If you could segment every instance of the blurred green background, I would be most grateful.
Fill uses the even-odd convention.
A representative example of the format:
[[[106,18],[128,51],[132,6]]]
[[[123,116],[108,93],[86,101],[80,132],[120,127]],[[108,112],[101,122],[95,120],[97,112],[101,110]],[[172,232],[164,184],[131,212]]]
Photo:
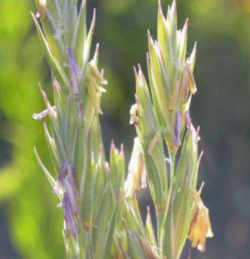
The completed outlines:
[[[192,250],[192,258],[231,259],[241,259],[250,258],[250,75],[250,0],[178,0],[179,26],[182,26],[186,17],[190,17],[189,36],[189,52],[194,41],[198,41],[198,54],[195,74],[199,91],[193,99],[191,111],[195,125],[201,125],[201,147],[205,152],[200,172],[200,180],[204,180],[206,184],[203,194],[204,202],[209,207],[215,238],[207,241],[207,252],[202,254]],[[42,82],[49,91],[49,70],[39,41],[30,17],[30,11],[35,9],[34,0],[0,0],[0,6],[0,168],[0,259],[48,259],[65,258],[61,235],[62,220],[60,210],[56,208],[57,201],[35,160],[32,149],[34,145],[38,147],[42,157],[47,158],[46,146],[41,123],[31,119],[32,113],[42,110],[43,106],[37,83]],[[146,31],[150,29],[155,38],[156,24],[157,0],[88,0],[89,15],[93,8],[97,7],[97,26],[94,40],[101,43],[101,62],[109,82],[103,102],[104,115],[102,121],[105,145],[109,144],[111,138],[115,139],[116,143],[124,142],[126,151],[130,151],[133,137],[135,133],[129,122],[129,109],[134,100],[135,89],[132,66],[140,62],[145,69],[145,54],[147,50]],[[162,0],[165,7],[170,0]]]

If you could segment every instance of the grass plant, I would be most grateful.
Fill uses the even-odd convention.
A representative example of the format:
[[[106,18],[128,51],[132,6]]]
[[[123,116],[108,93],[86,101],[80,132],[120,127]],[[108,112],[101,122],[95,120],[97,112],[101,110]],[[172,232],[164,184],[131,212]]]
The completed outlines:
[[[71,259],[96,258],[122,258],[144,259],[155,258],[180,259],[186,240],[190,239],[192,247],[205,251],[206,237],[213,237],[208,210],[202,202],[201,195],[203,184],[198,188],[198,172],[202,154],[198,151],[199,130],[193,125],[190,114],[191,99],[197,90],[193,72],[195,67],[196,43],[191,53],[187,58],[187,43],[188,19],[182,29],[178,30],[177,21],[176,0],[169,8],[165,17],[159,1],[156,41],[148,31],[147,80],[140,65],[134,68],[136,86],[135,103],[130,109],[131,121],[137,131],[127,173],[125,163],[123,147],[117,148],[112,141],[108,159],[105,154],[100,122],[100,117],[103,112],[101,108],[101,98],[107,84],[103,70],[98,67],[99,44],[97,44],[94,55],[90,55],[96,18],[95,9],[89,30],[86,24],[86,0],[38,0],[37,13],[32,15],[36,28],[45,48],[51,68],[51,84],[53,88],[53,103],[48,97],[42,86],[39,86],[46,106],[44,111],[34,114],[32,118],[42,121],[52,163],[47,166],[43,163],[36,148],[34,149],[38,161],[59,200],[59,207],[63,210],[64,218],[63,234],[67,257]],[[149,188],[154,203],[156,218],[156,229],[152,221],[150,210],[144,223],[140,214],[136,193],[144,188]]]

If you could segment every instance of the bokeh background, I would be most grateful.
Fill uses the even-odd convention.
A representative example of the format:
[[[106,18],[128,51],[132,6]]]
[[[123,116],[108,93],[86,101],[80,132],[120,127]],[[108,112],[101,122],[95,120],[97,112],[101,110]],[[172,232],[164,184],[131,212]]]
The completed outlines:
[[[194,122],[201,127],[201,147],[205,152],[200,171],[200,177],[206,184],[203,194],[203,198],[210,211],[215,237],[207,242],[207,252],[203,254],[192,250],[192,258],[210,259],[243,259],[250,258],[250,0],[178,0],[179,26],[182,26],[186,17],[190,17],[189,36],[189,53],[194,42],[198,40],[198,54],[195,74],[199,91],[193,99],[191,111]],[[43,174],[35,161],[32,149],[34,145],[38,146],[42,157],[46,159],[47,153],[41,124],[31,118],[33,112],[39,112],[43,107],[41,97],[37,86],[40,81],[49,89],[49,72],[42,48],[31,20],[30,11],[35,9],[34,0],[0,0],[0,188],[0,259],[50,259],[65,258],[61,235],[62,220],[60,210],[56,208],[57,202]],[[109,82],[103,101],[103,109],[105,114],[102,118],[104,141],[107,146],[113,137],[117,144],[124,142],[126,152],[130,151],[135,132],[129,124],[129,109],[134,100],[135,89],[132,66],[140,62],[145,69],[145,54],[147,50],[146,31],[150,29],[155,38],[156,24],[157,0],[88,0],[89,15],[93,8],[97,7],[97,25],[94,41],[101,44],[100,60]],[[171,0],[162,0],[165,7]]]

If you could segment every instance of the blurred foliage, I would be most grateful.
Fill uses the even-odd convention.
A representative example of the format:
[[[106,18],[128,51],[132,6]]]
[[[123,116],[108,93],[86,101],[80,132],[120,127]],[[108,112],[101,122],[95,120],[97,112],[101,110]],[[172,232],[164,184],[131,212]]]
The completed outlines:
[[[0,55],[1,59],[0,66],[0,107],[2,115],[1,135],[1,139],[5,140],[11,147],[11,162],[5,165],[2,169],[0,176],[0,196],[1,200],[8,198],[8,207],[7,211],[12,237],[21,254],[26,258],[60,258],[64,253],[60,232],[61,224],[60,216],[56,208],[56,201],[48,188],[46,180],[39,170],[32,150],[34,145],[44,146],[44,142],[41,129],[41,124],[34,122],[31,117],[33,112],[42,110],[42,106],[39,93],[38,82],[44,77],[41,72],[43,64],[41,49],[37,36],[34,32],[30,15],[30,10],[35,8],[30,1],[2,0],[0,4],[1,15],[0,30],[1,39],[0,42]],[[5,156],[0,159],[5,161]]]
[[[204,191],[205,202],[210,209],[216,238],[208,242],[207,252],[203,255],[198,254],[197,258],[247,258],[250,252],[250,221],[250,186],[249,165],[250,143],[250,122],[249,118],[250,82],[250,35],[249,31],[250,17],[250,0],[178,0],[179,22],[182,26],[185,17],[190,17],[189,52],[194,41],[198,41],[198,56],[196,70],[197,83],[199,90],[193,101],[193,109],[194,121],[201,126],[202,147],[205,151],[205,157],[202,164],[201,177],[207,184]],[[44,139],[41,125],[31,119],[32,113],[42,110],[41,97],[37,86],[39,81],[46,81],[48,74],[47,67],[43,60],[44,55],[29,14],[30,10],[34,10],[34,2],[30,0],[0,0],[0,117],[1,121],[0,138],[1,147],[0,158],[2,169],[0,173],[0,199],[8,202],[6,213],[10,224],[10,231],[15,244],[23,258],[63,258],[64,251],[61,238],[61,216],[56,208],[57,202],[34,158],[32,146],[39,146],[41,155],[45,158]],[[129,107],[134,101],[135,91],[132,66],[140,61],[145,68],[145,53],[147,49],[146,32],[149,28],[155,38],[157,0],[89,0],[89,10],[97,6],[97,33],[95,39],[101,43],[100,57],[109,83],[104,99],[104,133],[107,137],[106,144],[113,137],[131,145],[133,131],[129,125]],[[171,2],[162,0],[165,6]],[[114,128],[108,128],[107,123]]]

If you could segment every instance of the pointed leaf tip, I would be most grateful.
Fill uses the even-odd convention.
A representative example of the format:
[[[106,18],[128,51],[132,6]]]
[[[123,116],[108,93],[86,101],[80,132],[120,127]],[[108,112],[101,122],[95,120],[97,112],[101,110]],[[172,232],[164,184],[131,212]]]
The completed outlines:
[[[96,20],[96,8],[93,9],[92,19],[92,23],[95,24]]]
[[[153,40],[152,39],[150,30],[147,30],[147,33],[148,41],[153,43]]]
[[[158,0],[158,11],[163,17],[163,12],[162,7],[161,0]]]
[[[189,18],[186,18],[184,25],[184,30],[187,31],[188,30],[189,22]]]
[[[100,46],[99,41],[96,45],[95,53],[99,53]]]
[[[120,155],[123,156],[124,154],[124,147],[123,142],[120,147]]]
[[[138,75],[137,71],[135,66],[133,66],[133,68],[135,79],[137,79]]]
[[[177,5],[177,1],[175,0],[173,0],[173,4],[174,4],[176,8]]]
[[[150,216],[150,206],[147,206],[147,216]]]
[[[51,79],[53,88],[56,93],[59,93],[61,91],[61,87],[55,76],[53,72],[51,70]]]
[[[200,163],[203,157],[204,153],[204,151],[201,151],[201,152],[198,159],[199,163]]]
[[[138,74],[140,78],[143,74],[142,68],[140,63],[137,64],[138,70]]]
[[[40,82],[39,85],[40,91],[41,93],[43,98],[45,103],[46,103],[46,105],[49,103],[47,95],[42,86]]]
[[[172,7],[171,8],[172,10],[170,11],[175,12],[177,7],[177,3],[176,0],[173,0]]]
[[[199,189],[198,193],[201,194],[203,190],[205,185],[204,180],[201,184],[201,185]]]
[[[111,149],[112,151],[116,150],[116,148],[115,143],[113,138],[111,141],[110,147],[111,145]]]

